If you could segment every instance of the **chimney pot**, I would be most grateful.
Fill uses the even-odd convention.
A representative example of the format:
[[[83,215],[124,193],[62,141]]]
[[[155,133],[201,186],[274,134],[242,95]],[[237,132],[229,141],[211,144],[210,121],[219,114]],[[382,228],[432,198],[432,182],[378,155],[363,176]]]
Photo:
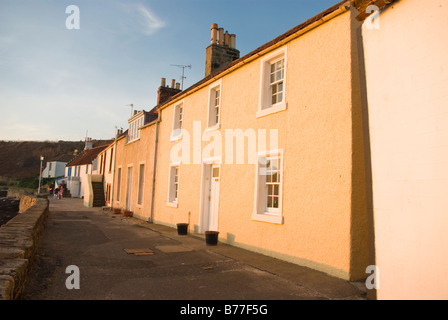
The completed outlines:
[[[180,89],[180,83],[176,83],[176,89]]]
[[[175,79],[172,79],[171,82],[171,88],[175,88]]]
[[[161,78],[161,87],[165,87],[166,85],[166,78]]]
[[[224,37],[224,45],[229,46],[230,46],[230,33],[229,35],[228,31],[226,31]]]
[[[215,22],[213,25],[212,23],[211,30],[212,30],[211,33],[211,44],[216,44],[218,40],[218,26]]]
[[[232,49],[236,49],[236,36],[235,34],[231,34],[230,37],[230,46]]]
[[[223,45],[224,43],[224,30],[223,28],[219,28],[218,31],[219,31],[218,42],[219,45]]]

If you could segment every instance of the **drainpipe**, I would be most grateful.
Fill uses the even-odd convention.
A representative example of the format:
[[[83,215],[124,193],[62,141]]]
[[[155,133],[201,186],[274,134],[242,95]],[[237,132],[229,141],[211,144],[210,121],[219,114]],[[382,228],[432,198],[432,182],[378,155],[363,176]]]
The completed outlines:
[[[151,205],[151,209],[149,221],[151,223],[153,223],[154,206],[155,188],[156,171],[157,159],[158,139],[159,126],[161,115],[160,113],[156,123],[155,143],[154,152],[153,177],[152,182],[152,186]]]
[[[113,163],[113,169],[112,171],[113,177],[111,189],[111,196],[110,207],[112,210],[113,206],[114,194],[115,174],[116,160],[117,148],[117,144],[118,130],[116,133],[114,144]]]

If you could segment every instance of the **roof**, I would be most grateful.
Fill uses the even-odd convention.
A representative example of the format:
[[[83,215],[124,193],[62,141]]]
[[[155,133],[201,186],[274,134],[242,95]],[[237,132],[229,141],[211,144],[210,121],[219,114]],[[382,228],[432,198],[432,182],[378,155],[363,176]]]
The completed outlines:
[[[66,165],[67,166],[77,166],[81,165],[92,164],[95,159],[101,151],[102,151],[110,145],[108,144],[106,145],[100,146],[85,150],[84,150],[75,158]]]
[[[74,157],[73,154],[62,154],[60,155],[55,157],[48,161],[49,162],[62,162],[67,163],[71,161]]]
[[[215,78],[222,74],[229,69],[242,63],[252,57],[258,54],[293,35],[298,32],[305,29],[313,24],[318,21],[323,19],[339,9],[344,6],[350,6],[349,0],[344,0],[339,2],[326,10],[300,24],[281,35],[254,50],[240,58],[230,63],[226,66],[218,71],[208,76],[186,89],[175,95],[163,103],[153,108],[150,112],[153,113],[157,112],[160,109],[169,104],[174,100],[184,95],[205,83],[211,79]],[[386,1],[388,0],[381,0]]]
[[[357,9],[359,13],[360,14],[356,17],[359,21],[363,21],[373,13],[370,9],[368,13],[367,11],[368,7],[374,5],[372,6],[376,6],[379,10],[385,9],[384,8],[393,3],[397,1],[395,0],[351,0],[351,5]]]

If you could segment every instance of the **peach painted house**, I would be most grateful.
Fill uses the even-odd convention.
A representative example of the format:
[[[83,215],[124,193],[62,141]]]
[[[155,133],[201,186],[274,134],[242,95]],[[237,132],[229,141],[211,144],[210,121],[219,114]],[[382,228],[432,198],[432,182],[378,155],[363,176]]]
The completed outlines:
[[[213,24],[211,30],[211,40],[206,49],[206,73],[204,79],[181,92],[173,81],[168,88],[163,78],[159,91],[158,105],[149,111],[138,111],[129,121],[129,131],[117,139],[112,202],[112,206],[130,210],[134,216],[147,221],[174,227],[179,223],[189,223],[189,232],[201,234],[209,230],[219,231],[219,241],[325,272],[347,280],[365,279],[369,257],[364,145],[359,62],[359,33],[362,23],[356,20],[357,10],[344,0],[242,57],[236,47],[236,36]]]
[[[106,202],[112,207],[132,211],[135,218],[176,228],[177,223],[188,223],[190,233],[201,234],[211,230],[219,231],[219,241],[311,268],[351,281],[366,280],[368,299],[448,299],[447,208],[445,192],[448,181],[447,61],[448,43],[444,34],[448,27],[448,0],[354,0],[340,2],[242,57],[236,47],[236,37],[213,23],[210,42],[205,49],[205,77],[184,91],[173,79],[170,85],[162,78],[156,107],[135,112],[128,121],[129,129],[116,135],[115,141],[98,152],[95,167],[88,176],[90,186],[94,181],[103,183]]]

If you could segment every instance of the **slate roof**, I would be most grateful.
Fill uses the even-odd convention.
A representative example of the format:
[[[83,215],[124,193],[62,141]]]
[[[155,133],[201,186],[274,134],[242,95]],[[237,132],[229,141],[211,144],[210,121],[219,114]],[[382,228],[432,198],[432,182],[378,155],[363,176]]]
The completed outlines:
[[[63,162],[67,163],[71,161],[74,157],[73,155],[69,154],[63,154],[56,157],[55,157],[48,161],[49,162]]]
[[[68,167],[73,166],[77,166],[89,164],[92,164],[94,160],[98,155],[98,154],[109,146],[109,144],[105,145],[92,148],[87,150],[83,150],[80,154],[66,165]]]

